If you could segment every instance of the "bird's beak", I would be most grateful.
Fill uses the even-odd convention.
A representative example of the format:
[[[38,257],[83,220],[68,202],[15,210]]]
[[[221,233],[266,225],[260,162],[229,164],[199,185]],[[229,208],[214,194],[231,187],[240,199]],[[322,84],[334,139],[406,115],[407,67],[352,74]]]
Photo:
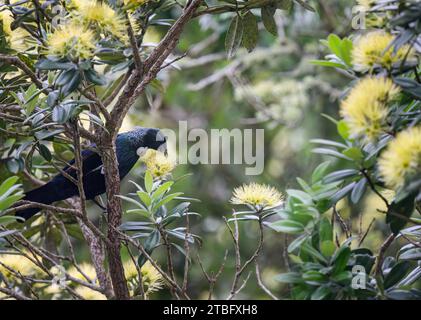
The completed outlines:
[[[146,153],[148,149],[147,147],[141,147],[137,149],[137,154],[139,157],[143,157]]]
[[[164,143],[163,144],[159,146],[158,151],[164,153],[164,154],[167,158],[168,154],[167,144],[166,142]]]

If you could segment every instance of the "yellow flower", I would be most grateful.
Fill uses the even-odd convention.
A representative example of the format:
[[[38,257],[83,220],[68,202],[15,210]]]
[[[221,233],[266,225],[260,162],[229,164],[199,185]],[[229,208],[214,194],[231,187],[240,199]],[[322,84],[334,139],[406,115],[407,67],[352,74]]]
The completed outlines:
[[[36,274],[40,274],[44,272],[36,265],[31,261],[25,257],[21,255],[17,254],[0,254],[0,262],[3,264],[0,264],[0,272],[5,278],[9,279],[16,278],[13,273],[10,269],[23,275],[28,276]]]
[[[91,289],[87,287],[83,286],[80,286],[75,289],[75,292],[81,296],[83,298],[87,300],[107,300],[106,296],[99,292]]]
[[[142,280],[144,288],[144,292],[146,296],[147,296],[154,292],[158,291],[163,288],[164,284],[164,280],[162,276],[156,268],[148,261],[141,267]],[[126,278],[129,283],[129,286],[133,292],[135,296],[134,292],[138,292],[137,287],[138,289],[139,284],[138,279],[138,273],[136,267],[132,261],[127,261],[124,265],[124,269]]]
[[[28,47],[26,40],[29,34],[24,30],[20,28],[15,28],[17,29],[12,30],[11,26],[14,20],[12,14],[9,10],[0,11],[0,22],[2,25],[4,34],[7,42],[11,49],[21,52],[27,49]]]
[[[382,154],[379,160],[379,169],[381,177],[388,187],[395,189],[398,189],[404,185],[407,180],[421,173],[421,127],[417,126],[406,130],[399,133],[395,139],[389,143],[386,150]]]
[[[374,139],[384,132],[387,126],[386,120],[388,115],[388,104],[398,95],[400,91],[399,87],[395,86],[391,80],[387,78],[366,77],[359,82],[351,91],[347,98],[342,102],[340,111],[348,125],[353,136],[366,137],[369,141]]]
[[[122,40],[126,40],[127,36],[126,32],[127,28],[126,20],[123,16],[119,14],[105,2],[99,2],[95,0],[73,0],[72,3],[73,6],[76,11],[75,18],[80,18],[85,25],[89,26],[93,25],[99,28],[102,32],[113,35],[118,38]]]
[[[156,292],[162,289],[164,285],[164,280],[161,274],[148,260],[142,267],[141,269],[142,275],[142,279],[144,287],[145,295],[147,296],[154,292]]]
[[[0,273],[7,278],[9,278],[13,277],[13,274],[8,268],[12,269],[14,271],[19,272],[24,275],[28,275],[33,271],[32,267],[32,263],[24,257],[19,255],[9,254],[4,254],[0,255],[0,262],[3,264],[0,264]]]
[[[94,42],[94,36],[91,31],[73,21],[69,23],[62,25],[51,34],[48,38],[48,54],[59,57],[68,57],[73,60],[92,58],[95,47]]]
[[[73,277],[82,281],[88,281],[88,279],[86,279],[85,274],[89,279],[89,280],[95,283],[97,282],[96,277],[96,273],[95,269],[91,264],[87,263],[82,263],[78,266],[83,273],[83,274],[77,269],[73,266],[68,270],[68,274]]]
[[[256,208],[260,208],[273,207],[281,204],[284,198],[282,194],[274,188],[267,185],[263,185],[255,183],[252,183],[247,185],[245,184],[239,187],[234,189],[233,193],[233,197],[231,199],[231,203],[236,204],[243,204],[252,206]]]
[[[407,56],[407,60],[413,60],[415,57],[415,51],[408,45],[404,45],[396,52],[394,52],[394,48],[390,45],[394,39],[394,36],[383,31],[373,31],[357,39],[352,54],[354,68],[358,71],[366,72],[372,69],[376,66],[380,66],[387,69],[391,69],[393,65],[402,62]]]
[[[136,8],[145,4],[151,0],[124,0],[124,3],[127,7],[132,8]]]
[[[357,0],[357,4],[362,7],[363,7],[365,11],[371,10],[370,9],[376,4],[376,0]]]
[[[141,161],[145,163],[147,170],[149,170],[153,176],[153,177],[162,178],[170,174],[176,165],[175,161],[166,156],[161,152],[152,149],[148,149],[145,154],[141,157]]]

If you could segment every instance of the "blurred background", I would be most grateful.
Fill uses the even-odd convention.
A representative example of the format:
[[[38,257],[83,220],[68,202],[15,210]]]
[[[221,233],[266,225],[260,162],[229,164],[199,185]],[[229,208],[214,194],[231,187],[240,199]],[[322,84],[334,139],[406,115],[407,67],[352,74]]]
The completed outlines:
[[[324,160],[332,160],[334,170],[336,160],[326,159],[311,152],[313,146],[309,140],[316,138],[338,139],[336,127],[327,117],[338,118],[338,100],[344,94],[343,89],[350,81],[332,68],[322,68],[311,64],[311,60],[324,58],[326,51],[320,40],[333,33],[341,37],[350,34],[353,2],[345,0],[312,2],[318,13],[309,12],[296,4],[294,10],[278,11],[275,15],[279,37],[274,36],[267,32],[260,32],[258,46],[251,54],[242,49],[231,59],[227,59],[224,43],[225,31],[233,15],[207,16],[192,21],[188,33],[184,33],[174,57],[187,55],[176,63],[177,68],[168,68],[159,73],[159,80],[148,87],[146,95],[138,100],[123,124],[122,132],[137,126],[166,128],[178,131],[180,121],[187,121],[189,129],[202,128],[208,132],[212,129],[265,129],[264,143],[265,157],[264,173],[258,176],[247,176],[243,165],[179,165],[173,173],[174,178],[190,174],[176,184],[176,191],[182,191],[187,196],[201,200],[192,204],[192,210],[202,215],[190,219],[192,232],[202,237],[202,244],[193,246],[191,254],[192,262],[189,283],[189,291],[192,297],[207,298],[209,286],[198,263],[198,253],[207,272],[217,272],[224,260],[225,250],[229,250],[224,270],[215,286],[214,297],[224,299],[229,293],[235,269],[233,243],[223,219],[232,213],[233,207],[229,202],[233,188],[250,181],[272,185],[280,191],[298,187],[296,177],[308,180],[316,166]],[[263,253],[259,259],[263,283],[279,297],[286,297],[288,288],[274,280],[274,276],[287,270],[284,248],[291,239],[266,229]],[[353,227],[366,229],[376,216],[376,209],[382,207],[378,200],[368,194],[364,206],[365,217],[360,219],[359,213],[362,208],[351,207],[348,203],[341,202],[338,208],[346,219],[352,219]],[[240,223],[240,246],[243,259],[247,259],[257,247],[257,226],[250,222]],[[254,280],[250,281],[237,297],[241,299],[266,299],[267,297]],[[144,169],[139,163],[122,185],[122,194],[135,191],[128,179],[141,183]],[[150,27],[143,42],[153,44],[159,42],[168,26]],[[376,248],[383,240],[383,230],[376,225],[365,241],[365,247]],[[175,269],[179,280],[183,277],[184,257],[181,253],[175,253]],[[89,254],[82,242],[75,242],[75,251],[81,260],[88,259]],[[170,298],[169,290],[162,290],[149,297],[153,299]],[[155,250],[153,257],[165,264],[164,250]],[[94,219],[100,215],[98,208],[90,203],[88,210]],[[169,11],[167,18],[175,18],[179,13]],[[174,156],[174,146],[170,146],[170,152]],[[124,216],[128,220],[134,217]]]
[[[226,249],[230,249],[223,273],[215,288],[216,297],[225,298],[229,291],[234,270],[234,255],[231,238],[222,218],[232,213],[233,206],[229,204],[233,189],[243,183],[252,181],[272,185],[281,191],[297,187],[296,176],[307,180],[314,169],[323,159],[312,153],[310,139],[328,137],[335,140],[337,136],[335,125],[325,118],[324,114],[336,118],[338,113],[338,98],[343,94],[342,88],[350,81],[332,69],[317,67],[311,64],[310,60],[322,58],[326,53],[319,39],[325,39],[332,31],[340,36],[350,33],[353,2],[347,1],[319,1],[316,15],[297,6],[289,12],[278,10],[276,16],[279,38],[265,31],[259,34],[259,45],[253,52],[239,51],[233,59],[227,60],[224,45],[224,35],[232,14],[219,17],[206,16],[194,22],[194,31],[184,34],[178,47],[177,55],[188,54],[177,63],[177,69],[169,69],[160,73],[161,85],[150,87],[146,98],[138,100],[124,125],[123,131],[136,125],[153,126],[177,130],[179,121],[188,121],[189,128],[218,129],[265,129],[265,172],[259,176],[245,176],[244,167],[237,165],[179,165],[174,173],[175,177],[189,173],[193,174],[177,183],[177,189],[202,202],[193,204],[193,210],[201,214],[201,218],[195,218],[191,222],[193,232],[202,236],[203,241],[202,248],[194,248],[192,255],[193,262],[189,287],[194,296],[207,298],[208,285],[197,262],[196,255],[198,251],[208,272],[217,272],[223,260]],[[264,246],[264,253],[260,260],[262,278],[266,285],[281,297],[287,288],[273,279],[276,274],[286,270],[284,255],[286,239],[281,235],[267,230]],[[240,225],[240,236],[242,255],[245,259],[255,250],[257,230],[255,224],[247,222]],[[250,281],[237,298],[253,299],[267,298],[254,281]],[[145,42],[157,43],[166,29],[156,28],[147,33]],[[342,214],[347,218],[352,211],[356,213],[354,219],[358,219],[358,210],[351,210],[346,203],[341,203]],[[373,232],[365,244],[369,247],[371,241],[378,243],[382,241],[382,234]],[[184,260],[180,253],[175,260],[176,269],[182,273]],[[139,165],[128,179],[139,180],[143,170]],[[362,222],[365,229],[374,217],[366,215]],[[367,206],[378,208],[377,200],[367,201]],[[166,298],[165,291],[160,291],[155,298]],[[130,192],[130,184],[125,183],[123,191]]]

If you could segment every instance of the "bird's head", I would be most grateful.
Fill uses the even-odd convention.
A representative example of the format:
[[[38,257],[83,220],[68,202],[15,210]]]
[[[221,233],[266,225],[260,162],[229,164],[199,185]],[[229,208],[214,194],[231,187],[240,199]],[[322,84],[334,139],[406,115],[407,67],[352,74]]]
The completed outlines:
[[[161,151],[165,153],[167,152],[166,145],[166,138],[164,134],[160,130],[156,128],[148,128],[136,127],[134,130],[121,134],[124,135],[128,138],[128,140],[131,145],[131,147],[137,150],[140,148],[144,148],[157,150]]]

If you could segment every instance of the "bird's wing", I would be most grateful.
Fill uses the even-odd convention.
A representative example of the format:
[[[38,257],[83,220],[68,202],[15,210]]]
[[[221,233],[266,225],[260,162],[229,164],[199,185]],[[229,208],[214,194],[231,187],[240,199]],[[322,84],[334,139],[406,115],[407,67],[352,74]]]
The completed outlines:
[[[89,149],[84,149],[81,154],[83,163],[83,175],[86,176],[97,170],[101,170],[103,164],[101,158],[98,153],[95,152]],[[64,170],[64,171],[74,177],[76,176],[76,172],[74,168],[72,167],[75,163],[75,159],[74,159],[69,162],[69,165],[62,169]]]

